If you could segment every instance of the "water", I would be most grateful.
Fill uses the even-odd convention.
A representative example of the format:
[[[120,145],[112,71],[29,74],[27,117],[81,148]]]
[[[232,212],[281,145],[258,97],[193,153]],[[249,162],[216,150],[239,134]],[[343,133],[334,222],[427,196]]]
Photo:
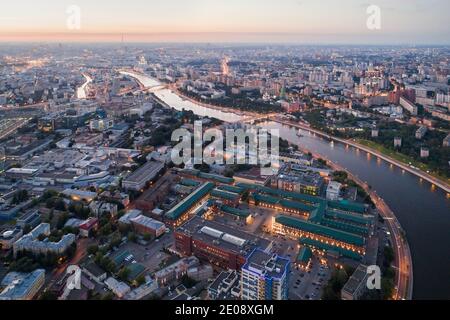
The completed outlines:
[[[133,77],[143,84],[146,88],[151,89],[155,96],[169,105],[173,108],[179,111],[185,110],[188,111],[192,111],[199,116],[215,118],[227,122],[236,122],[241,120],[244,118],[237,114],[225,112],[201,106],[197,104],[182,98],[171,90],[162,87],[162,83],[155,79],[150,77],[132,72],[121,72],[121,74],[127,75]]]
[[[187,100],[184,100],[179,96],[169,89],[163,89],[153,92],[157,97],[169,105],[173,108],[180,111],[184,110],[191,111],[200,116],[207,117],[215,118],[223,121],[230,122],[236,122],[242,119],[243,117],[237,114],[224,112],[219,110],[207,108]]]
[[[413,298],[418,299],[450,299],[450,202],[443,191],[432,187],[430,183],[420,181],[420,179],[366,153],[338,143],[332,144],[328,141],[305,131],[302,137],[297,136],[298,130],[275,122],[266,122],[258,125],[265,128],[280,130],[280,136],[287,140],[313,152],[321,155],[347,169],[362,180],[367,182],[385,201],[396,215],[406,233],[410,247],[413,261],[414,283]],[[239,121],[241,117],[235,114],[209,109],[191,102],[184,100],[168,89],[154,91],[158,97],[169,105],[178,110],[192,110],[195,114],[217,118],[224,121],[232,122]],[[140,76],[140,81],[150,87],[160,86],[159,82],[151,78],[145,79]]]
[[[93,81],[93,79],[89,76],[85,74],[83,74],[86,80],[84,84],[80,87],[77,90],[77,98],[80,99],[86,99],[87,97],[86,93],[86,89],[87,85]]]

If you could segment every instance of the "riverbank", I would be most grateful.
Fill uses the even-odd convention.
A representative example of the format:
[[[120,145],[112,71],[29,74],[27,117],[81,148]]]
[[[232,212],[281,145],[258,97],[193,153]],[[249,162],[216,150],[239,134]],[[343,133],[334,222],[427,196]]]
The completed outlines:
[[[435,178],[445,183],[449,184],[450,180],[449,179],[434,172],[425,164],[415,159],[401,153],[393,151],[375,142],[367,140],[361,139],[356,139],[357,143],[377,151],[386,156],[391,157],[396,160],[406,165],[411,165],[417,168]]]
[[[245,117],[241,120],[246,120],[245,118],[251,118],[261,116],[261,115],[257,113],[253,113],[248,111],[238,110],[231,108],[224,107],[203,102],[197,100],[184,94],[175,86],[169,86],[169,87],[172,91],[183,99],[199,105],[203,107],[212,109],[228,113],[233,113],[240,116]]]
[[[369,147],[356,142],[356,141],[342,139],[327,134],[300,123],[296,123],[279,119],[273,119],[273,121],[286,125],[298,128],[307,131],[311,132],[333,141],[345,144],[360,150],[364,151],[373,155],[410,173],[416,176],[429,182],[433,185],[438,187],[447,193],[447,197],[450,197],[450,185],[446,182],[418,169],[412,167],[408,164],[403,163],[391,157]]]

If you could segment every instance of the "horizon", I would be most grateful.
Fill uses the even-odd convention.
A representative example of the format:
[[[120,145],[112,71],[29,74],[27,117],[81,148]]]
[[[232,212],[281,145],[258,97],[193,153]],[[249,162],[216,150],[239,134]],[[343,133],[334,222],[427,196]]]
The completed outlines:
[[[375,4],[379,9],[380,25],[372,30],[368,28],[367,21],[371,14],[369,8],[372,5],[364,0],[349,0],[337,3],[332,0],[313,1],[309,0],[259,1],[218,0],[214,1],[198,0],[183,1],[179,0],[157,1],[131,0],[124,3],[118,0],[110,0],[107,5],[100,2],[92,3],[86,0],[60,1],[41,0],[39,14],[36,14],[36,3],[29,0],[17,0],[5,4],[0,15],[0,42],[122,42],[122,35],[126,36],[125,42],[170,43],[208,43],[212,42],[225,43],[284,43],[327,44],[398,44],[398,38],[403,44],[414,45],[428,44],[445,45],[450,44],[450,22],[446,15],[450,8],[450,2],[445,0],[399,0],[394,3],[387,0],[378,0]]]

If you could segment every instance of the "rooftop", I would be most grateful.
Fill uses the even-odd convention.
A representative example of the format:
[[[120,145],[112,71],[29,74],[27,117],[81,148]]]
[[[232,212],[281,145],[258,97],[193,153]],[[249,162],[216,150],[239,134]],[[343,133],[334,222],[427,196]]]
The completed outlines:
[[[204,220],[199,217],[195,217],[176,230],[189,235],[194,239],[220,247],[238,254],[242,254],[245,256],[249,254],[257,247],[261,248],[264,250],[271,247],[271,243],[269,240],[255,236],[255,235],[238,230],[229,226],[212,221]]]

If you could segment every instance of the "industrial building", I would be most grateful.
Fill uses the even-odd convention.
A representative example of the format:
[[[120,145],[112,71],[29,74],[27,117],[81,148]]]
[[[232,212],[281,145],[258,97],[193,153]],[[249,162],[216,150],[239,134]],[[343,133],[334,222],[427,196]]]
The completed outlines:
[[[273,232],[280,234],[287,235],[295,239],[300,239],[300,244],[319,251],[335,251],[343,256],[359,260],[365,253],[365,247],[366,241],[363,236],[327,226],[322,224],[304,220],[297,218],[284,215],[279,215],[273,219]]]
[[[185,221],[187,220],[189,211],[194,205],[198,205],[202,200],[206,198],[214,187],[214,184],[210,182],[207,182],[203,184],[193,192],[165,214],[165,217],[171,225],[176,227],[181,225]]]
[[[186,256],[194,255],[200,259],[222,268],[238,270],[245,264],[247,256],[258,247],[265,251],[270,251],[272,247],[272,242],[266,239],[262,238],[256,236],[216,222],[205,220],[199,217],[194,217],[181,227],[175,230],[175,245],[177,251]]]
[[[140,215],[130,220],[133,227],[136,232],[140,234],[149,234],[156,238],[161,236],[162,235],[166,232],[166,227],[164,223],[142,215]]]
[[[165,164],[161,162],[153,161],[149,161],[134,172],[132,173],[123,180],[122,185],[124,189],[129,190],[139,191],[144,189],[147,183],[151,181],[157,177],[163,170],[165,166]]]

